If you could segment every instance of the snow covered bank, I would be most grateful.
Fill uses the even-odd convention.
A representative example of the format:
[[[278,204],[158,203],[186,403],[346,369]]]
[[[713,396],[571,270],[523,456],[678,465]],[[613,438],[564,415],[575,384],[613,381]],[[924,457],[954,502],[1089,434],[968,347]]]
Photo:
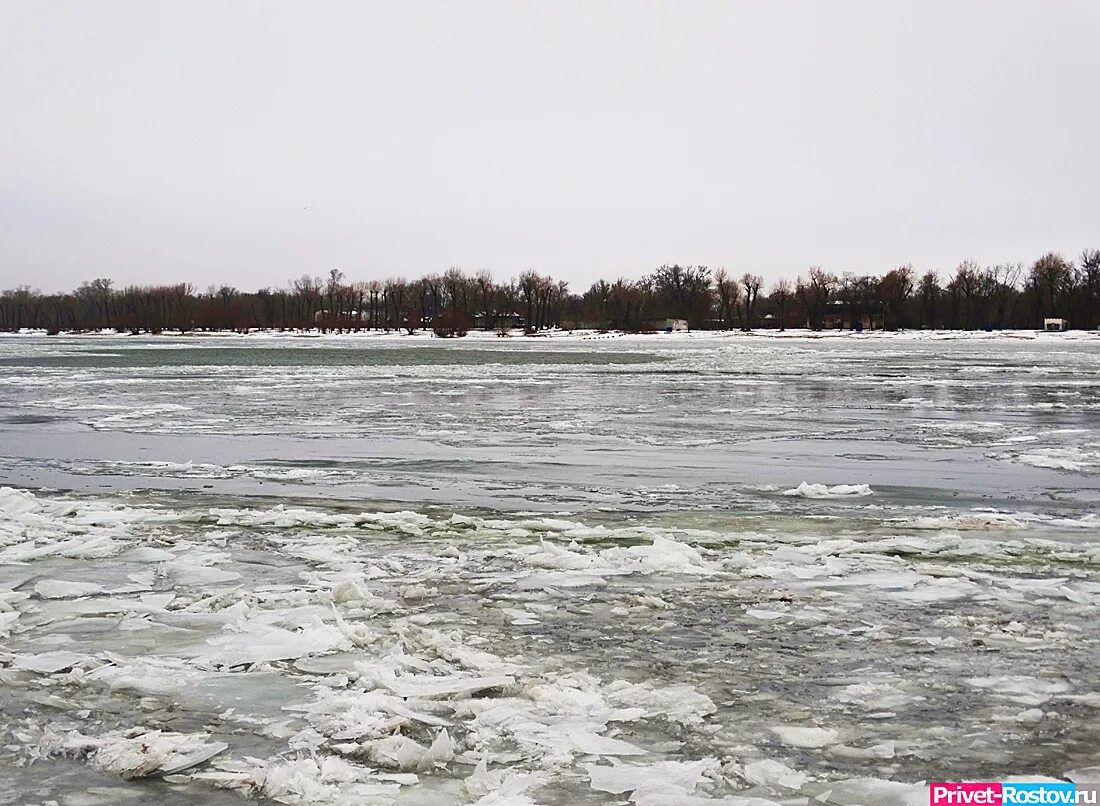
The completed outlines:
[[[982,330],[925,330],[913,329],[894,331],[811,330],[807,328],[791,328],[781,331],[771,328],[761,328],[750,331],[732,330],[715,330],[635,332],[582,329],[566,330],[554,328],[527,335],[521,328],[507,331],[504,338],[529,340],[571,338],[591,340],[616,338],[678,340],[718,339],[731,340],[751,339],[812,340],[830,339],[916,341],[1024,339],[1052,344],[1074,341],[1091,341],[1100,339],[1100,330],[1074,330],[1059,332],[1024,329],[986,332]],[[133,335],[110,330],[87,332],[63,332],[48,337],[45,330],[1,331],[0,338],[38,337],[52,339],[97,339],[110,338],[143,340],[182,339],[200,341],[215,339],[319,339],[336,341],[392,339],[405,341],[428,340],[449,343],[478,340],[497,341],[502,338],[499,331],[471,330],[463,337],[440,338],[429,328],[422,328],[411,334],[403,330],[356,330],[344,331],[254,329],[246,332],[222,331],[180,331],[166,330],[156,334],[142,333]]]

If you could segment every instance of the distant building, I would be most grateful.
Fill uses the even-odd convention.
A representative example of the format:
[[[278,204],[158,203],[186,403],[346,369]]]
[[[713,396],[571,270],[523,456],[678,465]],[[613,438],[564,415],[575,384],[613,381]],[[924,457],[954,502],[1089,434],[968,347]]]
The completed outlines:
[[[687,320],[669,318],[665,320],[663,328],[667,332],[685,332],[689,331],[689,328]]]
[[[1061,318],[1044,318],[1044,330],[1050,332],[1060,332],[1068,330],[1068,320]]]
[[[370,315],[368,311],[348,310],[334,313],[326,309],[322,308],[313,313],[313,319],[315,323],[320,323],[326,321],[369,321]]]
[[[474,326],[476,329],[509,328],[525,328],[525,318],[516,312],[506,313],[488,314],[483,312],[474,315]]]
[[[859,330],[863,331],[880,330],[885,326],[881,310],[874,310],[852,311],[851,307],[841,302],[829,302],[822,318],[822,328],[828,330]]]

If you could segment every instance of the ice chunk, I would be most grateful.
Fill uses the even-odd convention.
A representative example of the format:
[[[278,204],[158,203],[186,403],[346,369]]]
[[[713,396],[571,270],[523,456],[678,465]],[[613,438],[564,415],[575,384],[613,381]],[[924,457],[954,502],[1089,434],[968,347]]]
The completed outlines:
[[[212,743],[198,743],[177,747],[160,766],[158,771],[165,775],[174,774],[194,767],[207,761],[228,748],[228,744],[223,742],[216,742]]]
[[[62,650],[36,654],[15,655],[12,660],[14,668],[46,674],[51,674],[77,665],[87,660],[88,656],[79,653]]]
[[[292,804],[338,804],[348,806],[352,804],[389,802],[399,791],[400,783],[373,773],[370,769],[347,761],[337,756],[325,755],[318,758],[306,758],[283,761],[256,762],[251,766],[244,764],[231,765],[225,773],[202,773],[192,776],[194,780],[205,780],[216,785],[239,790],[246,793],[259,789],[266,796],[279,803]]]
[[[207,641],[216,651],[204,657],[204,663],[221,666],[250,665],[263,662],[294,659],[313,654],[350,650],[353,644],[346,634],[337,627],[314,618],[297,632],[263,623],[257,620],[246,621],[238,631],[212,638]]]
[[[688,684],[676,684],[671,686],[656,688],[647,684],[634,684],[624,681],[615,681],[605,686],[604,693],[608,703],[622,708],[641,707],[647,714],[663,716],[670,721],[687,725],[699,724],[705,716],[715,713],[717,708],[714,702],[707,696]]]
[[[631,799],[637,802],[638,798],[657,796],[668,798],[690,795],[709,772],[717,768],[717,762],[713,758],[689,762],[673,761],[663,761],[648,765],[638,764],[626,764],[611,766],[590,764],[586,765],[592,789],[613,794],[634,793]]]
[[[1072,689],[1064,680],[1053,680],[1017,675],[998,676],[970,678],[965,682],[976,688],[991,690],[995,694],[1024,705],[1035,706],[1041,705],[1057,695],[1068,693]]]
[[[87,673],[84,678],[90,682],[104,686],[111,690],[133,691],[145,695],[169,695],[178,694],[207,680],[209,674],[187,666],[183,661],[173,659],[151,657],[142,660],[117,658]]]
[[[807,749],[821,748],[837,742],[839,733],[835,730],[826,728],[795,726],[778,726],[770,728],[771,732],[777,736],[781,742],[790,746]]]
[[[120,559],[130,562],[154,562],[158,563],[173,559],[175,555],[171,552],[163,549],[150,546],[138,546],[124,552],[120,555]]]
[[[517,581],[516,589],[522,591],[538,590],[543,589],[551,591],[556,588],[577,588],[605,584],[609,575],[614,572],[608,569],[603,569],[598,571],[580,572],[548,572],[531,574]]]
[[[158,731],[152,731],[129,738],[105,738],[100,741],[91,757],[92,763],[103,770],[119,774],[126,778],[145,776],[155,771],[176,772],[198,764],[227,749],[228,745],[224,743],[204,743],[186,735],[178,734],[165,734]]]
[[[314,727],[326,735],[341,740],[371,738],[379,738],[391,732],[405,721],[417,722],[438,727],[448,727],[453,724],[451,720],[417,709],[427,704],[406,700],[379,690],[369,691],[330,689],[318,686],[315,690],[317,696],[312,702],[302,705],[286,706],[287,710],[302,712]]]
[[[613,547],[604,551],[602,555],[622,570],[644,573],[710,574],[716,572],[716,567],[704,559],[696,548],[663,535],[655,535],[651,546],[634,546],[626,548]]]
[[[79,582],[51,579],[39,581],[35,586],[34,591],[40,598],[50,599],[72,598],[102,593],[104,589],[102,585],[91,582]]]
[[[798,772],[780,762],[768,759],[745,763],[743,772],[744,777],[750,784],[759,785],[778,786],[793,790],[801,788],[808,778],[804,772]]]
[[[856,484],[828,486],[823,484],[811,484],[804,481],[798,487],[784,491],[782,495],[815,499],[858,497],[868,496],[874,493],[868,484]]]
[[[666,535],[656,534],[649,545],[607,548],[598,554],[585,554],[575,542],[566,549],[544,540],[536,551],[524,553],[523,558],[529,563],[545,568],[560,570],[531,576],[520,582],[520,590],[530,590],[539,587],[577,587],[605,582],[603,578],[610,575],[671,573],[696,574],[715,573],[716,567],[704,559],[696,548]]]
[[[881,711],[896,709],[912,704],[925,701],[925,696],[906,692],[889,683],[883,682],[867,682],[848,685],[830,694],[830,698],[843,703],[857,705]]]
[[[443,676],[417,675],[389,676],[380,677],[378,682],[398,696],[426,698],[441,697],[468,694],[487,689],[508,687],[514,685],[515,679],[509,675],[469,676],[457,674]]]
[[[143,777],[155,773],[167,774],[176,773],[207,761],[228,748],[225,742],[210,742],[207,734],[189,734],[137,728],[123,732],[117,731],[95,736],[87,736],[75,731],[60,735],[47,732],[44,742],[47,752],[51,754],[75,753],[85,755],[93,765],[105,771],[114,773],[126,778]]]
[[[832,806],[865,806],[870,803],[876,806],[927,806],[929,798],[928,788],[922,784],[909,784],[873,779],[849,779],[806,787],[802,790],[811,794],[817,793],[813,801]]]
[[[537,551],[527,554],[524,559],[530,564],[545,568],[564,570],[587,570],[597,568],[606,568],[607,564],[599,555],[583,553],[576,543],[572,543],[569,548],[563,548],[549,541],[541,540]]]
[[[581,753],[592,755],[622,756],[627,755],[644,755],[647,751],[628,742],[613,738],[601,736],[591,732],[575,730],[569,732],[567,736]]]
[[[417,771],[423,771],[430,770],[438,766],[446,766],[454,757],[454,745],[448,734],[447,730],[443,729],[439,733],[433,743],[421,757],[417,764]]]
[[[377,764],[402,770],[417,770],[428,753],[428,748],[408,737],[400,734],[396,734],[380,739],[366,742],[365,747],[368,757]]]
[[[545,784],[545,777],[537,773],[519,773],[509,770],[500,770],[488,771],[486,760],[482,759],[473,773],[463,781],[463,788],[470,797],[479,797],[474,806],[537,806],[536,802],[526,794],[529,790]]]
[[[768,609],[756,608],[751,608],[745,611],[747,615],[758,620],[765,621],[770,621],[782,618],[788,617],[790,614]]]
[[[332,598],[334,603],[343,603],[354,602],[362,604],[371,605],[384,603],[383,599],[375,595],[352,579],[345,579],[334,585],[332,591]]]
[[[867,748],[861,748],[840,744],[834,745],[829,748],[829,754],[835,757],[852,760],[890,759],[895,757],[895,741],[886,741]]]

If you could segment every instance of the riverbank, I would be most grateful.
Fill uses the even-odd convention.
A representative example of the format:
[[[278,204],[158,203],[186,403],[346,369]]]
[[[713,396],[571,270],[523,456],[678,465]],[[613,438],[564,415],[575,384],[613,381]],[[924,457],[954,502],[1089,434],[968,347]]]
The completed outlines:
[[[1032,330],[969,331],[963,330],[925,330],[873,331],[831,330],[815,331],[803,328],[794,328],[781,331],[773,329],[739,330],[704,330],[668,332],[630,332],[614,330],[606,331],[587,329],[564,330],[555,328],[529,334],[517,328],[506,332],[471,330],[465,336],[441,337],[428,328],[410,334],[402,330],[359,330],[343,331],[255,329],[246,332],[230,331],[189,331],[167,330],[156,333],[144,332],[133,334],[111,330],[73,332],[67,331],[52,335],[41,329],[24,329],[14,332],[0,332],[0,337],[96,338],[109,337],[208,339],[257,338],[348,340],[369,340],[382,339],[459,341],[463,340],[496,341],[503,339],[574,339],[579,340],[648,339],[677,340],[752,339],[819,340],[823,339],[924,341],[947,340],[998,340],[1005,339],[1049,341],[1053,343],[1067,341],[1100,340],[1100,330],[1075,330],[1060,332]]]

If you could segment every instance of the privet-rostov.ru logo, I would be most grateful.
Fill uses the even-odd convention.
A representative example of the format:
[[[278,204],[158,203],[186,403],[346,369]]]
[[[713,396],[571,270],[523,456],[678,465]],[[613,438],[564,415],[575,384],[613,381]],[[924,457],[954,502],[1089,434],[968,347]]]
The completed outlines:
[[[1060,782],[982,783],[937,783],[930,784],[930,806],[1009,806],[1015,804],[1034,806],[1055,806],[1059,804],[1097,804],[1097,790],[1092,787],[1079,789],[1075,783]]]

